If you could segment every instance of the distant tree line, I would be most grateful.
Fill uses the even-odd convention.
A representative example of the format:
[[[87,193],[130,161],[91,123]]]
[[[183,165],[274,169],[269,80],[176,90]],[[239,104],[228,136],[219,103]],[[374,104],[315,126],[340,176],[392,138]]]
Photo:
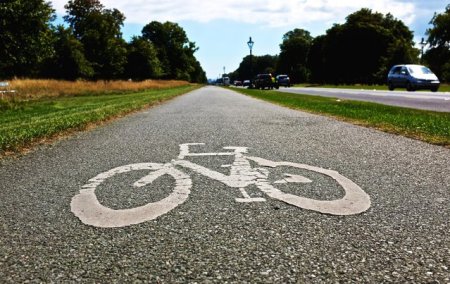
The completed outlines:
[[[450,82],[450,5],[448,5],[445,12],[441,14],[435,14],[430,23],[432,27],[425,32],[428,37],[426,42],[429,47],[421,58],[419,49],[414,47],[413,34],[403,22],[395,18],[390,14],[384,15],[365,8],[347,16],[345,23],[333,25],[324,35],[312,37],[308,31],[301,29],[295,29],[288,32],[283,36],[279,55],[275,56],[268,55],[260,56],[244,57],[238,69],[232,73],[227,75],[233,80],[240,80],[249,79],[259,73],[289,74],[292,82],[297,83],[305,82],[322,84],[326,83],[333,84],[379,84],[385,83],[388,71],[394,64],[417,64],[421,63],[429,66],[443,82]]]
[[[68,24],[54,26],[55,12],[50,3],[43,0],[5,0],[0,3],[0,78],[24,77],[65,79],[70,80],[82,79],[95,80],[128,79],[141,80],[153,78],[162,79],[176,79],[194,82],[206,82],[206,75],[194,54],[198,49],[195,44],[189,40],[184,30],[178,24],[170,22],[163,23],[152,21],[143,28],[141,36],[134,36],[129,43],[123,39],[121,29],[126,18],[118,9],[107,9],[97,0],[71,0],[65,5],[66,13],[63,20]]]

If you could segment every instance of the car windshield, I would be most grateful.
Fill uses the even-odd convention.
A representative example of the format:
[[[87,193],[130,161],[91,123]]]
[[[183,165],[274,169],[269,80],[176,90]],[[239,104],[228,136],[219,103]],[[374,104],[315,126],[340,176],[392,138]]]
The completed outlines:
[[[433,74],[433,72],[428,68],[424,66],[410,66],[408,69],[411,74]]]

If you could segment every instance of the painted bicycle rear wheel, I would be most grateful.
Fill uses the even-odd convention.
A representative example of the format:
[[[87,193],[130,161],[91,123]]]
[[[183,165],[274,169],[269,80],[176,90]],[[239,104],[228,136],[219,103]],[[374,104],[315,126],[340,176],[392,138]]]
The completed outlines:
[[[184,202],[188,197],[192,183],[190,177],[181,171],[176,169],[170,164],[144,163],[124,165],[100,174],[88,181],[90,182],[83,186],[79,193],[72,198],[71,205],[72,212],[85,224],[100,227],[122,227],[140,223],[154,219],[168,212]],[[172,192],[167,196],[159,201],[151,202],[139,207],[123,209],[112,209],[101,204],[98,200],[95,191],[100,185],[108,179],[118,174],[130,172],[137,170],[150,170],[150,173],[134,183],[134,187],[140,187],[152,184],[153,181],[165,175],[172,176],[176,182]]]

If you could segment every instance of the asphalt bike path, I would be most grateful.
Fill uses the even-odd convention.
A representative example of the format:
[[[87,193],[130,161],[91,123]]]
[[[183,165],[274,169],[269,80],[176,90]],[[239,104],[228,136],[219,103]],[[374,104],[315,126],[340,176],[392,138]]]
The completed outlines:
[[[446,283],[450,282],[450,150],[445,148],[277,106],[216,87],[205,87],[158,106],[38,149],[23,157],[0,160],[0,278],[3,283],[34,282],[56,282],[237,283],[290,283],[381,282]]]

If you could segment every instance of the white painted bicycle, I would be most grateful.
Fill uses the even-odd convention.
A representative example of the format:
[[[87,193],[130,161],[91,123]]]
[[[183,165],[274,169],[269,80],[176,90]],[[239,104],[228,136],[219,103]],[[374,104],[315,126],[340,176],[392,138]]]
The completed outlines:
[[[205,153],[190,153],[189,147],[195,145],[205,145],[201,143],[188,143],[180,145],[180,153],[177,159],[165,164],[157,163],[140,163],[121,166],[100,174],[90,180],[80,191],[77,195],[72,198],[71,207],[72,212],[85,224],[100,227],[121,227],[140,223],[154,219],[168,212],[184,202],[188,198],[192,184],[191,178],[178,168],[183,167],[220,182],[230,187],[239,189],[243,197],[236,198],[236,202],[261,202],[266,200],[260,197],[250,197],[245,188],[250,185],[254,185],[265,194],[270,197],[301,208],[334,215],[350,215],[364,212],[371,206],[370,197],[354,182],[335,171],[298,163],[284,162],[274,162],[258,157],[246,156],[248,147],[223,147],[229,152]],[[167,175],[172,176],[175,181],[174,189],[169,195],[161,200],[137,207],[117,210],[106,207],[99,202],[95,192],[96,188],[106,180],[118,174],[130,172],[137,170],[147,170],[151,172],[134,183],[133,187],[141,187],[152,184],[158,178]],[[310,183],[311,180],[301,175],[287,174],[280,180],[272,182],[268,181],[269,169],[274,167],[284,166],[316,172],[332,178],[343,188],[345,193],[343,197],[335,200],[317,200],[283,192],[274,186],[289,183]],[[230,166],[230,174],[226,175],[186,160],[185,157],[200,157],[203,156],[234,156],[234,161]],[[256,163],[259,167],[252,167],[250,161]]]

